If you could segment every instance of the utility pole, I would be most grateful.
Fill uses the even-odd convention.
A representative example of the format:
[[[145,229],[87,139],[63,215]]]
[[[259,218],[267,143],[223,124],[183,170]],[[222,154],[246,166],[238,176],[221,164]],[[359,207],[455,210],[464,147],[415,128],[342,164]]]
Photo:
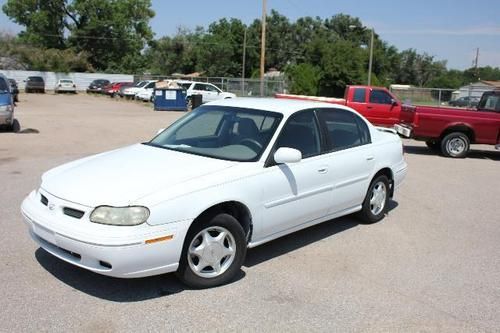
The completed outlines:
[[[479,80],[478,66],[479,52],[479,48],[477,48],[476,51],[475,62],[474,60],[475,74],[476,78]]]
[[[368,76],[367,85],[370,86],[371,84],[372,65],[373,61],[373,56],[374,38],[374,30],[375,29],[371,28],[371,33],[370,48],[369,61]]]
[[[260,70],[260,97],[264,96],[264,83],[265,65],[265,61],[266,31],[266,0],[263,0],[262,11],[262,16],[261,49]]]
[[[247,31],[247,27],[245,27],[244,33],[243,50],[242,69],[242,75],[241,90],[242,96],[244,96],[245,88],[244,89],[245,77],[245,72],[246,54],[246,49]]]

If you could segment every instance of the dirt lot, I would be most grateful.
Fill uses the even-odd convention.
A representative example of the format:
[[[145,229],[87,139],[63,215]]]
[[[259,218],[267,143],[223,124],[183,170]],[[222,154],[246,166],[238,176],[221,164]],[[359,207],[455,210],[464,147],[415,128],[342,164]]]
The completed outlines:
[[[448,331],[500,331],[500,153],[487,146],[475,146],[469,158],[461,160],[447,159],[430,153],[420,142],[405,141],[410,174],[392,204],[389,216],[380,223],[368,226],[359,224],[351,217],[337,219],[272,242],[250,251],[239,278],[231,284],[210,290],[185,290],[172,274],[129,281],[100,276],[65,263],[40,250],[29,237],[19,212],[22,199],[39,184],[40,175],[49,168],[80,157],[148,139],[180,115],[174,112],[154,112],[144,104],[112,100],[108,98],[82,95],[58,96],[48,95],[23,95],[16,111],[23,130],[18,134],[0,133],[0,207],[2,232],[0,236],[0,331],[7,332],[42,330],[54,332],[81,331],[194,331]]]

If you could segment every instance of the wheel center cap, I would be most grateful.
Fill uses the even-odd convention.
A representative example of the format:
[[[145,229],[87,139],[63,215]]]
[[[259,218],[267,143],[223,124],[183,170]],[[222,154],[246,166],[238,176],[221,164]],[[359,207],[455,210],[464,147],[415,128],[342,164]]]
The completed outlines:
[[[208,245],[203,254],[206,259],[209,263],[215,263],[221,259],[222,249],[219,243],[212,243]]]

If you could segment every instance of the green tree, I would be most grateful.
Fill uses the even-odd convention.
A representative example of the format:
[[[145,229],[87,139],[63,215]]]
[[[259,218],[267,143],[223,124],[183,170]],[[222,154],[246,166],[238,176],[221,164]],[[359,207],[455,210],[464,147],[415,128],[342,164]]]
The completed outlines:
[[[41,1],[19,0],[8,0],[2,7],[5,14],[18,24],[26,27],[26,30],[20,33],[19,37],[24,41],[39,47],[60,49],[65,47],[64,28],[65,28],[66,4],[66,0],[49,0]]]
[[[152,40],[153,34],[149,25],[149,20],[154,16],[150,0],[55,0],[34,1],[30,0],[8,0],[3,7],[3,11],[14,21],[26,28],[20,35],[20,39],[32,45],[46,49],[62,49],[70,47],[77,53],[87,52],[89,61],[96,70],[107,71],[134,72],[141,70],[145,65],[141,52],[147,43]],[[68,38],[64,37],[67,31]]]
[[[321,77],[321,73],[320,69],[308,63],[303,63],[301,64],[293,65],[289,65],[286,69],[287,78],[290,83],[289,87],[290,93],[294,94],[313,95],[317,95],[319,88],[319,84]]]

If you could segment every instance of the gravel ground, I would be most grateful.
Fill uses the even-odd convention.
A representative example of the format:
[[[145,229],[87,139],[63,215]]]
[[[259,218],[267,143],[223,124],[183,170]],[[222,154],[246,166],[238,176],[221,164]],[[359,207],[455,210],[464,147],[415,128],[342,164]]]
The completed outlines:
[[[39,184],[40,175],[49,168],[91,154],[146,140],[182,114],[175,112],[154,112],[145,104],[113,100],[106,97],[79,95],[23,95],[15,111],[23,129],[21,133],[0,133],[0,176],[2,180],[0,195],[1,226],[3,231],[0,235],[0,332],[34,331],[69,332],[172,331],[364,331],[500,332],[500,153],[489,146],[474,146],[470,157],[461,160],[447,159],[431,153],[421,142],[405,141],[409,171],[406,182],[397,193],[388,217],[375,225],[359,225],[353,217],[336,219],[285,237],[249,251],[247,259],[237,280],[231,284],[209,290],[187,290],[171,274],[141,279],[123,280],[105,277],[66,264],[38,248],[29,237],[19,211],[22,199]]]

